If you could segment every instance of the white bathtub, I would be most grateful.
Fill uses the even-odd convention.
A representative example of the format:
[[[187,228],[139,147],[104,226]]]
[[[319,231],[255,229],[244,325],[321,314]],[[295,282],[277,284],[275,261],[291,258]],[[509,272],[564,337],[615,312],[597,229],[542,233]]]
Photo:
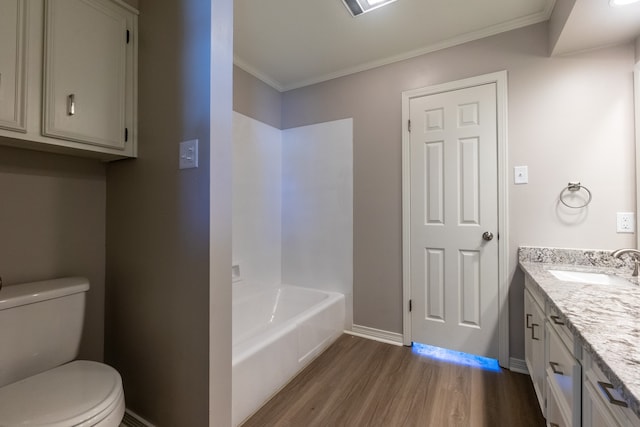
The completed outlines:
[[[325,292],[293,286],[286,286],[267,288],[244,283],[234,284],[233,297],[233,330],[232,363],[233,387],[232,393],[233,405],[232,413],[234,426],[238,425],[260,408],[266,401],[294,377],[299,371],[332,343],[344,330],[345,307],[344,296],[338,293]]]

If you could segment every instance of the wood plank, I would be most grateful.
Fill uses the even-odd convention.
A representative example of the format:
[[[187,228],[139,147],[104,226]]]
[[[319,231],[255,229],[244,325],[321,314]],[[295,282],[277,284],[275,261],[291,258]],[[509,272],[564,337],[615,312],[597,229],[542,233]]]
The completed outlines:
[[[528,376],[504,370],[495,372],[443,362],[412,352],[411,348],[395,346],[348,335],[343,335],[257,412],[244,423],[242,427],[411,426],[419,427],[428,426],[544,426],[545,423],[537,403],[531,382]]]

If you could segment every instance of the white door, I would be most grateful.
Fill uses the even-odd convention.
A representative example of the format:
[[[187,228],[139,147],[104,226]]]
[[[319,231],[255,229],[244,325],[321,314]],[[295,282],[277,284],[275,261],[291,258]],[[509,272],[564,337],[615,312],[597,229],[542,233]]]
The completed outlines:
[[[410,267],[412,309],[411,316],[411,333],[413,341],[494,358],[498,358],[499,349],[498,328],[499,311],[498,248],[497,236],[498,226],[497,115],[496,84],[492,83],[410,99],[409,110],[411,123],[410,144]]]

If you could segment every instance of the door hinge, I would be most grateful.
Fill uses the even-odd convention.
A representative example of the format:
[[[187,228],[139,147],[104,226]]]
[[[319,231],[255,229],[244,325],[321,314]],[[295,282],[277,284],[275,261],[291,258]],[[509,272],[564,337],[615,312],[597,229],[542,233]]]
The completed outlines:
[[[411,120],[408,120],[408,132],[411,132]]]
[[[126,44],[129,44],[130,40],[130,31],[128,30],[126,30]]]
[[[124,141],[127,142],[128,142],[128,128],[125,128]]]
[[[409,312],[412,312],[412,301],[410,298],[409,303]]]

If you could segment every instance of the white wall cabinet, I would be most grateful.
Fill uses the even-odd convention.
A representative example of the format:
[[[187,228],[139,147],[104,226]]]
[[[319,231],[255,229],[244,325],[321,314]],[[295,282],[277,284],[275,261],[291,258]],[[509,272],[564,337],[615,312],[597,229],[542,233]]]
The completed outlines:
[[[26,113],[22,126],[0,126],[0,142],[11,146],[102,158],[108,160],[136,156],[137,122],[137,11],[120,0],[35,0],[28,2],[16,1],[18,9],[23,9],[26,28],[26,46],[23,50],[27,91],[15,91],[26,105]],[[0,56],[5,49],[18,57],[15,47],[4,47],[5,41],[0,41]],[[0,24],[9,19],[5,17],[6,1],[0,7]],[[12,34],[20,35],[19,21],[10,28]],[[0,105],[9,104],[0,98]],[[0,120],[4,118],[2,109],[0,109]]]
[[[25,116],[26,112],[26,68],[27,6],[24,0],[3,0],[0,13],[0,129],[6,129],[21,132],[26,132]]]

